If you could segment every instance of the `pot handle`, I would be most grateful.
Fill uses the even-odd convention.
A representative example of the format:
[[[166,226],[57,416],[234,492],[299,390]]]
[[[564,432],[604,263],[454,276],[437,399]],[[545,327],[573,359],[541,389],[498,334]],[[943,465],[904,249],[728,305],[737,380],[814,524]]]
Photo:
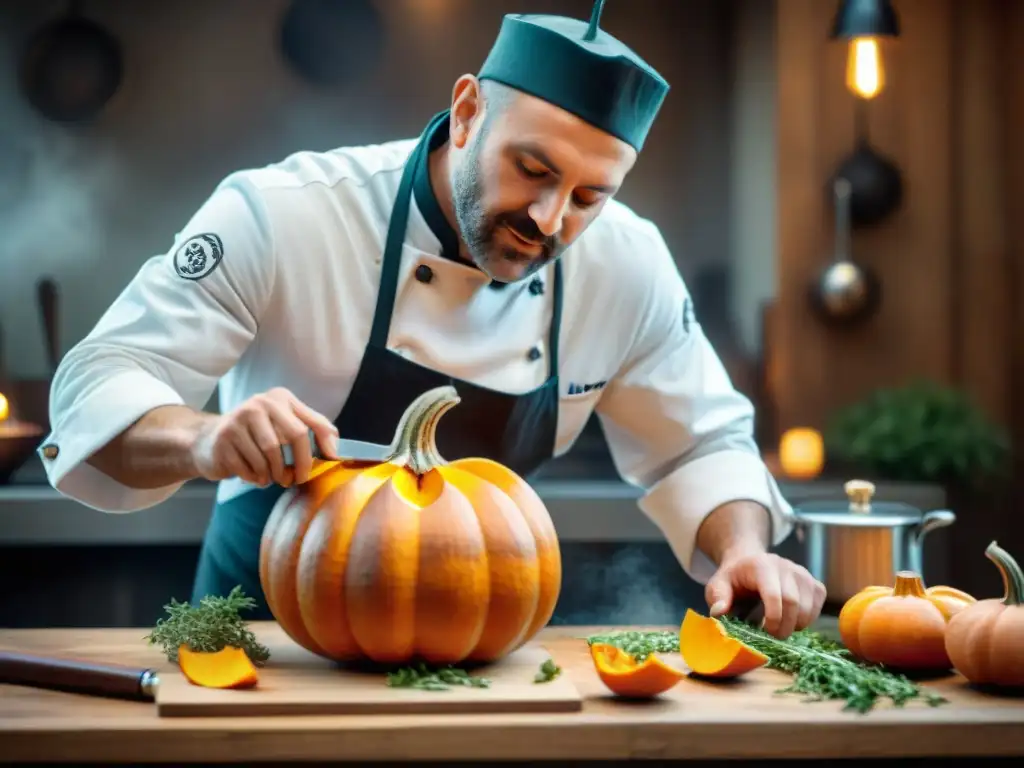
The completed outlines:
[[[936,529],[948,526],[955,522],[957,516],[950,510],[934,510],[925,514],[919,523],[911,529],[909,553],[911,561],[910,565],[912,570],[923,575],[923,539],[927,534]]]

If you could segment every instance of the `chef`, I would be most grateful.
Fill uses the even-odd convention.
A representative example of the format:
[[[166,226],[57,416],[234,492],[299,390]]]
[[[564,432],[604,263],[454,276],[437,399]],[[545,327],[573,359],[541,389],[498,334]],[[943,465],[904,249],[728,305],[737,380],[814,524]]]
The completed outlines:
[[[662,531],[684,570],[704,585],[712,614],[727,612],[742,595],[762,599],[767,630],[782,637],[816,619],[825,590],[805,569],[768,551],[790,533],[787,505],[752,442],[752,405],[735,390],[697,322],[686,286],[657,227],[614,198],[637,159],[669,85],[630,49],[600,28],[601,0],[588,22],[547,15],[508,15],[480,71],[456,80],[449,108],[431,118],[419,138],[291,155],[275,165],[232,173],[219,184],[163,254],[149,258],[87,336],[66,354],[53,379],[50,434],[39,449],[51,484],[67,497],[111,514],[141,510],[166,500],[192,478],[218,481],[217,497],[198,564],[192,600],[242,587],[268,617],[258,574],[260,533],[272,507],[287,486],[307,480],[312,465],[310,431],[327,457],[337,436],[387,444],[407,404],[431,387],[454,384],[462,400],[440,423],[437,440],[443,457],[488,456],[527,476],[569,449],[593,412],[598,413],[620,476],[645,490],[639,506]],[[201,410],[219,384],[220,415]],[[282,463],[284,444],[292,446],[294,466]]]

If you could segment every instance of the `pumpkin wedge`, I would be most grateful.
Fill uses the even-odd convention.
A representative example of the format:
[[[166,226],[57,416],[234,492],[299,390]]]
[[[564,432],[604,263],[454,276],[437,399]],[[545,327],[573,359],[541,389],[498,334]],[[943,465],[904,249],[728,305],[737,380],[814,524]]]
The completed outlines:
[[[259,677],[257,669],[242,648],[229,646],[217,651],[194,651],[184,644],[178,648],[178,664],[184,675],[190,682],[196,685],[213,688],[251,688],[257,684]]]
[[[460,400],[453,386],[426,391],[407,408],[397,429],[390,459],[380,463],[335,462],[307,483],[285,492],[274,507],[264,529],[260,553],[260,579],[271,612],[287,634],[307,650],[333,660],[407,664],[415,659],[438,664],[495,661],[531,640],[551,619],[561,587],[561,558],[555,527],[543,502],[529,484],[509,468],[486,458],[471,457],[448,462],[438,454],[435,440],[438,420]]]
[[[631,654],[611,644],[595,643],[590,646],[590,653],[597,673],[603,684],[618,696],[629,698],[652,698],[670,689],[686,676],[684,671],[666,663],[652,653],[639,663]]]
[[[720,622],[716,618],[703,616],[691,609],[687,609],[679,633],[680,655],[692,672],[702,677],[723,678],[737,677],[765,665],[769,660],[767,656],[736,639],[729,636]]]

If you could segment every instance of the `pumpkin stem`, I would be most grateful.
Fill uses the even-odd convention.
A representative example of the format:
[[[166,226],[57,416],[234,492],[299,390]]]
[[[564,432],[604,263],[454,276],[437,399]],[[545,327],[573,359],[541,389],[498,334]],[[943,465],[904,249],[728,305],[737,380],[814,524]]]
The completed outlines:
[[[996,566],[1000,572],[1004,583],[1005,593],[1003,603],[1008,606],[1018,606],[1024,604],[1024,574],[1012,556],[998,545],[996,541],[992,541],[985,550],[985,554]]]
[[[893,595],[900,597],[927,597],[921,576],[917,573],[913,571],[901,571],[896,574],[895,584],[893,590]]]
[[[438,452],[436,444],[436,428],[441,416],[461,401],[453,386],[442,386],[427,391],[415,399],[405,411],[398,425],[392,446],[393,454],[392,462],[403,464],[418,475],[422,475],[437,467],[448,463]]]

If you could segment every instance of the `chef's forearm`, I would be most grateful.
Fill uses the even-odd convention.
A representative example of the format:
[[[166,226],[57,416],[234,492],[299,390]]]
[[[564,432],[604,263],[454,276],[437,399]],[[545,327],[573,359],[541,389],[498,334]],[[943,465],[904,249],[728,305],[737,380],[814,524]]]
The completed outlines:
[[[718,566],[725,558],[747,553],[768,551],[771,526],[769,512],[760,504],[749,501],[734,501],[719,506],[706,517],[698,530],[696,545],[713,562]]]
[[[216,416],[179,405],[170,405],[152,409],[87,459],[87,463],[125,486],[137,489],[153,489],[187,481],[198,477],[193,456],[193,446],[202,431]]]

